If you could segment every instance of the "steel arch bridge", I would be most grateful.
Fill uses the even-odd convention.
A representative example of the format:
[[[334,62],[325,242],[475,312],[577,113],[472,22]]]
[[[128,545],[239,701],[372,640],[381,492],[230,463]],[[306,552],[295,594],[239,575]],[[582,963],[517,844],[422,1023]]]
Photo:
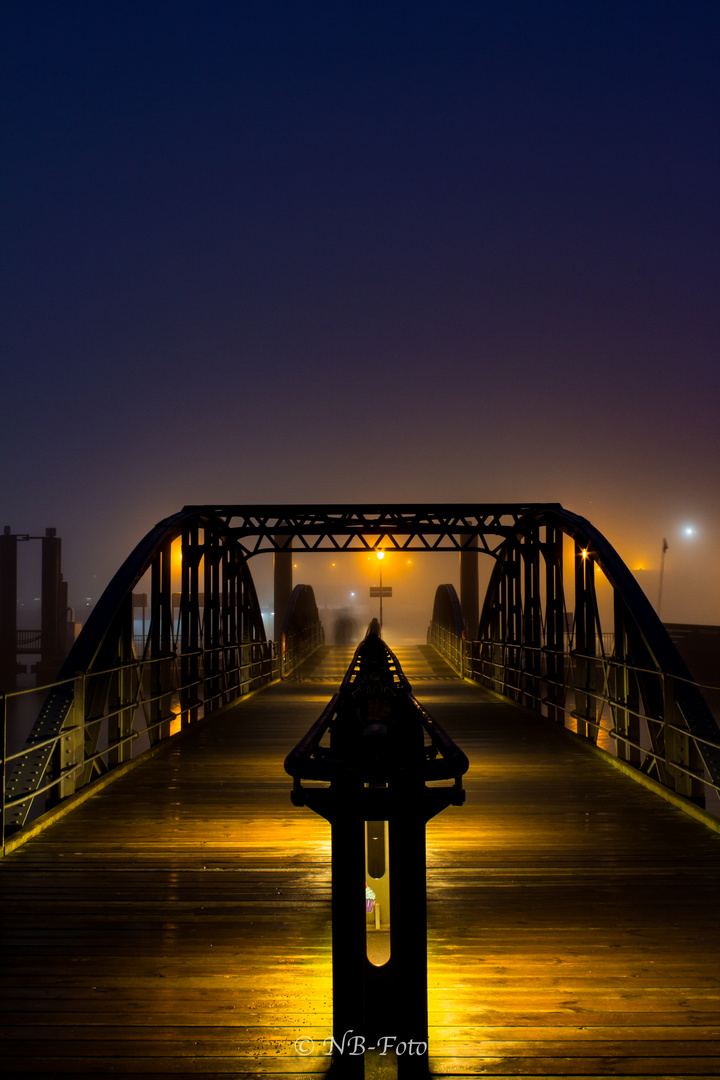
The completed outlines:
[[[101,597],[66,660],[23,749],[4,762],[3,836],[25,826],[34,803],[46,796],[50,804],[73,795],[132,759],[135,744],[144,749],[289,671],[324,640],[312,591],[307,585],[288,589],[280,642],[267,641],[251,571],[253,556],[268,552],[288,567],[296,552],[353,552],[383,549],[407,552],[459,551],[461,564],[461,597],[451,585],[439,587],[429,639],[463,674],[561,723],[571,722],[582,736],[595,743],[606,710],[619,757],[691,801],[702,802],[704,791],[720,786],[720,730],[652,606],[611,544],[587,521],[554,503],[463,504],[192,505],[157,524],[126,559]],[[141,635],[135,633],[134,589],[149,575],[149,618]],[[477,601],[477,561],[480,553],[495,560],[481,613]],[[609,625],[598,601],[594,575],[599,569],[610,586],[612,601]],[[179,592],[173,593],[173,558],[181,564]]]

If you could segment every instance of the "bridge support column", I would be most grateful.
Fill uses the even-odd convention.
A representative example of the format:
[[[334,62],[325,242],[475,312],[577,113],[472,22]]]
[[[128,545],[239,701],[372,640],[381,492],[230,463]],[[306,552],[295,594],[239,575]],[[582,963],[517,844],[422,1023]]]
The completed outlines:
[[[41,658],[37,667],[37,676],[39,685],[54,680],[67,653],[67,583],[63,581],[61,569],[61,539],[55,535],[56,530],[49,528],[42,540],[41,636]]]
[[[17,536],[10,533],[10,527],[6,526],[4,534],[0,536],[0,691],[10,692],[16,689],[17,657]]]
[[[465,627],[466,639],[470,641],[476,640],[478,635],[479,619],[478,554],[478,550],[468,550],[464,548],[460,552],[460,603]],[[462,543],[476,543],[478,537],[469,535],[462,538]]]
[[[275,536],[274,540],[282,550],[275,550],[273,558],[274,582],[274,617],[273,636],[275,640],[279,640],[285,616],[293,589],[292,536]]]

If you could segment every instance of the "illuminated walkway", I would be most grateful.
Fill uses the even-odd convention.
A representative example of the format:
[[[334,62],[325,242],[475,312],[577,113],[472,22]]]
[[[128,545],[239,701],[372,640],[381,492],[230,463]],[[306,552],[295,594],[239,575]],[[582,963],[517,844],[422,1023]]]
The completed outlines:
[[[319,713],[345,670],[352,650],[330,650],[301,680],[274,686],[171,744],[0,863],[0,896],[3,906],[3,1077],[252,1077],[326,1072],[322,1042],[330,1033],[329,829],[320,818],[291,806],[283,757]],[[396,650],[418,697],[470,757],[466,806],[447,810],[429,825],[430,1066],[437,1075],[720,1077],[720,837],[587,752],[547,722],[458,679],[424,648]],[[316,1054],[300,1058],[293,1046],[299,1036],[316,1040]]]

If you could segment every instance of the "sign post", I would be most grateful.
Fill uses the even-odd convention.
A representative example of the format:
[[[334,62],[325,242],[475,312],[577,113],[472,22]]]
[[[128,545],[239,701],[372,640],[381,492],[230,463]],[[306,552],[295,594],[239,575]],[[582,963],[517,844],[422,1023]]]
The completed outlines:
[[[379,624],[382,629],[382,605],[383,597],[392,597],[392,587],[385,587],[381,586],[370,586],[370,598],[380,598],[380,605]]]

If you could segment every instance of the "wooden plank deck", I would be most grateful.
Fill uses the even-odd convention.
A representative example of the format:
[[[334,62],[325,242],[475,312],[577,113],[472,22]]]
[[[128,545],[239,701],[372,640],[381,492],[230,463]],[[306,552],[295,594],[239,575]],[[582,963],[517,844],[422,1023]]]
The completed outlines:
[[[302,680],[272,687],[187,735],[95,796],[0,863],[2,909],[2,1076],[9,1077],[233,1077],[322,1075],[328,1068],[321,1041],[330,1035],[329,827],[314,814],[291,806],[283,758],[321,710],[349,660],[349,651],[333,650]],[[448,809],[428,826],[430,1064],[437,1076],[720,1078],[720,837],[585,751],[547,722],[456,679],[424,647],[397,651],[417,696],[470,756],[466,806]],[[293,1047],[298,1036],[316,1040],[316,1054],[301,1058]]]

